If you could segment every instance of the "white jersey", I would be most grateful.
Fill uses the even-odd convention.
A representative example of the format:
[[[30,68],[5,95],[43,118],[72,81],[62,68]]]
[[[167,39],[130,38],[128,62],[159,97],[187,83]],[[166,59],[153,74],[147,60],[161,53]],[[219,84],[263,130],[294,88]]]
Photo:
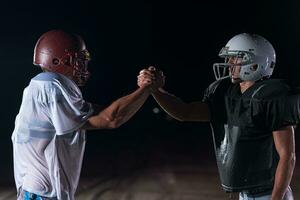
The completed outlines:
[[[39,74],[31,80],[30,84],[24,90],[22,102],[19,113],[16,118],[14,131],[12,135],[14,160],[14,173],[16,186],[19,193],[21,189],[46,197],[56,197],[63,200],[73,200],[78,183],[81,169],[85,145],[85,131],[79,129],[87,120],[91,115],[93,111],[91,104],[84,101],[80,90],[74,82],[65,76],[57,73],[44,72]]]

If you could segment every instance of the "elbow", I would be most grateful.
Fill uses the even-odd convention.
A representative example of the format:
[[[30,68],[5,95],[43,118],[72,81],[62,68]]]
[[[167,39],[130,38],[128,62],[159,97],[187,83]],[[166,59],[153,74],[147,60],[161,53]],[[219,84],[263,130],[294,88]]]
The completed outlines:
[[[175,118],[175,119],[181,122],[185,122],[186,120],[184,117],[180,116],[178,117]]]
[[[189,121],[187,119],[189,118],[183,113],[174,113],[176,114],[167,112],[168,116],[178,121],[182,122]]]
[[[182,122],[186,121],[184,117],[182,116],[176,115],[176,116],[168,113],[168,116],[178,121]]]
[[[107,127],[109,129],[115,129],[120,127],[123,123],[123,121],[121,120],[116,119],[113,119],[109,120]]]
[[[294,170],[296,163],[296,158],[295,153],[290,157],[289,164],[290,162],[290,167]]]
[[[289,158],[290,163],[293,165],[295,165],[296,161],[296,157],[295,153],[290,153]]]
[[[102,123],[103,121],[103,127],[104,125],[105,129],[115,129],[121,126],[123,123],[122,117],[116,114],[116,112],[111,112],[113,113],[104,113],[101,115],[100,116]]]
[[[89,127],[92,127],[87,129],[113,129],[117,128],[122,125],[122,123],[121,121],[116,119],[117,118],[104,117],[100,117],[100,118],[89,120]]]
[[[291,162],[293,165],[294,167],[296,163],[296,154],[294,152],[291,158]]]
[[[283,156],[280,156],[280,160],[282,160],[286,162],[291,166],[294,167],[296,163],[296,154],[293,152],[289,153],[287,153]]]
[[[120,124],[115,123],[111,123],[106,127],[109,129],[115,129],[120,127],[122,125]]]

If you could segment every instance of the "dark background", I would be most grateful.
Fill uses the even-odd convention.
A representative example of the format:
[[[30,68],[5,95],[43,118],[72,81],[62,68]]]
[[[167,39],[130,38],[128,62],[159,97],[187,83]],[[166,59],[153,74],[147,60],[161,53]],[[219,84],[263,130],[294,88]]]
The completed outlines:
[[[262,35],[272,43],[277,52],[277,60],[274,77],[286,78],[300,86],[298,75],[299,69],[300,25],[300,0],[283,1],[204,1],[169,1],[110,1],[23,1],[1,2],[0,23],[1,92],[0,139],[0,183],[13,185],[12,148],[10,139],[14,126],[14,120],[20,106],[23,90],[34,75],[39,73],[39,69],[32,65],[33,51],[35,43],[41,34],[52,29],[63,29],[77,33],[83,37],[92,56],[90,64],[91,79],[83,89],[85,100],[101,104],[108,104],[114,100],[136,89],[136,77],[141,69],[153,65],[163,70],[166,76],[166,89],[187,101],[201,100],[205,88],[214,80],[212,63],[220,61],[217,54],[230,38],[239,33],[248,32]],[[169,117],[162,111],[156,114],[152,111],[157,105],[151,96],[140,111],[126,124],[115,130],[89,131],[82,175],[87,177],[97,173],[100,169],[112,173],[127,173],[145,167],[150,162],[159,167],[164,161],[176,165],[184,161],[194,164],[204,160],[215,162],[212,139],[208,124],[200,123],[177,122]]]

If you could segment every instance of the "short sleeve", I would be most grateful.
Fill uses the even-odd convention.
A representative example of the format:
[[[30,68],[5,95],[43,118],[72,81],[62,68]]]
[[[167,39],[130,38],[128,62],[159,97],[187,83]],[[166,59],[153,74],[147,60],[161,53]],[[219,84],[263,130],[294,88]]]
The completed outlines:
[[[285,106],[285,115],[284,117],[285,123],[290,124],[297,125],[300,121],[300,91],[297,95],[296,93],[290,95],[286,97]]]
[[[266,126],[268,130],[273,131],[279,130],[281,128],[285,126],[289,125],[291,124],[287,122],[285,118],[285,108],[286,110],[285,103],[286,99],[283,97],[279,98],[265,101],[263,103],[265,118],[265,126]]]
[[[84,100],[79,92],[75,90],[67,89],[59,87],[55,87],[52,91],[51,98],[49,102],[49,116],[56,131],[56,134],[61,135],[72,132],[79,129],[88,119],[92,115],[93,111],[92,105]]]
[[[293,120],[289,120],[292,118],[290,111],[290,107],[289,98],[291,92],[288,84],[282,80],[273,79],[266,82],[265,86],[262,89],[257,96],[260,100],[261,108],[262,108],[260,112],[265,119],[265,125],[268,130],[272,131],[276,131],[285,126],[294,125]]]
[[[218,122],[225,123],[227,119],[226,114],[225,100],[224,97],[225,93],[228,88],[228,81],[229,80],[225,79],[223,80],[219,80],[212,83],[205,91],[202,101],[203,102],[207,103],[209,107],[211,115],[211,122]]]

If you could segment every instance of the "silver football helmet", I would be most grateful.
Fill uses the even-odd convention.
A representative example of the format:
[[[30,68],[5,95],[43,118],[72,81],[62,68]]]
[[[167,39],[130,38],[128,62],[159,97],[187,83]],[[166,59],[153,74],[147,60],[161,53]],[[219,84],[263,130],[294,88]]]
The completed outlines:
[[[266,77],[269,78],[272,74],[275,66],[276,56],[275,51],[271,43],[261,36],[254,34],[243,33],[235,36],[229,40],[225,47],[223,47],[219,53],[220,58],[225,58],[225,63],[214,63],[213,67],[215,78],[218,80],[231,75],[228,68],[236,66],[241,66],[239,77],[240,81],[256,81]],[[228,61],[231,57],[240,58],[241,62],[235,64],[233,63],[229,63]]]

